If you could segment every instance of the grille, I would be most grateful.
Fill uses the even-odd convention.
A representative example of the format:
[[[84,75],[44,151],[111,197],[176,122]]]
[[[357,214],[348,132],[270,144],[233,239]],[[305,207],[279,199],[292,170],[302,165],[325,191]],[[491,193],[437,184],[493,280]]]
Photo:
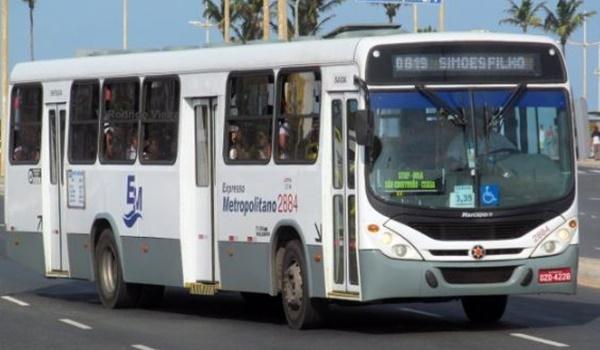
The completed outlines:
[[[486,256],[499,255],[514,255],[519,254],[524,250],[517,248],[507,248],[503,249],[486,249]],[[430,250],[431,255],[436,256],[468,256],[470,251],[466,250]]]
[[[508,266],[504,267],[476,268],[439,268],[445,281],[450,284],[481,284],[502,283],[508,281],[512,275],[516,267],[517,266]]]
[[[544,223],[544,220],[523,220],[523,221],[476,223],[463,222],[457,223],[445,222],[441,223],[429,222],[407,222],[409,226],[433,239],[445,241],[476,240],[502,240],[519,238]]]

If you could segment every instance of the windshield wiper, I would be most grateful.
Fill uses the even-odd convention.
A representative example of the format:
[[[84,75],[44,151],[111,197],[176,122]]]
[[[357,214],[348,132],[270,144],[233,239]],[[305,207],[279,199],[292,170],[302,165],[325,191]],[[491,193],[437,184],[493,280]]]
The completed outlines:
[[[441,98],[433,91],[427,88],[423,85],[415,85],[415,89],[422,95],[426,98],[440,110],[445,113],[439,113],[443,115],[454,124],[458,126],[465,127],[467,124],[464,115],[461,111],[454,108],[450,106]]]
[[[513,91],[511,95],[502,107],[499,108],[490,119],[486,127],[486,131],[489,131],[493,127],[497,126],[501,122],[503,121],[504,113],[512,109],[518,102],[522,96],[525,91],[526,91],[527,85],[526,83],[520,83]]]

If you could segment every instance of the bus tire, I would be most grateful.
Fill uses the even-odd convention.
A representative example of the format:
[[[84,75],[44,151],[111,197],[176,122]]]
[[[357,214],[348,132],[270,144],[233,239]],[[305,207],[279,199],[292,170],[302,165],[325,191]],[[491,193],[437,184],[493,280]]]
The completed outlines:
[[[141,291],[141,286],[137,284],[126,283],[123,278],[122,268],[120,258],[115,240],[110,229],[105,229],[101,234],[95,249],[94,262],[97,289],[101,303],[104,307],[112,309],[132,307],[136,305],[139,299]]]
[[[141,285],[141,291],[139,299],[136,305],[141,308],[155,308],[159,306],[162,302],[164,295],[165,290],[165,286],[159,285]]]
[[[294,240],[287,243],[281,269],[282,273],[281,279],[282,283],[282,301],[285,317],[290,328],[295,329],[307,329],[319,326],[322,320],[324,309],[323,301],[309,298],[309,291],[307,266],[300,241]]]
[[[464,311],[468,319],[472,322],[478,324],[489,324],[497,322],[503,317],[506,309],[508,298],[505,294],[502,296],[474,296],[464,297],[461,299]]]

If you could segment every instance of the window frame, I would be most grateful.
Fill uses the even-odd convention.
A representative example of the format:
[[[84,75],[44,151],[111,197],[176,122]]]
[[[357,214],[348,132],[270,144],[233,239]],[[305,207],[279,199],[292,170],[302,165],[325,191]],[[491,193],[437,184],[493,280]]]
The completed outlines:
[[[178,160],[180,145],[179,145],[181,110],[182,103],[181,98],[181,78],[177,75],[157,75],[153,76],[146,76],[141,81],[140,88],[141,86],[140,97],[141,100],[138,115],[138,147],[136,160],[142,165],[148,166],[151,165],[160,165],[165,166],[174,165]],[[159,160],[155,161],[151,160],[144,160],[142,156],[143,154],[143,149],[144,133],[143,126],[145,121],[149,124],[154,123],[145,118],[146,107],[145,105],[147,98],[145,87],[148,80],[152,81],[165,80],[171,80],[171,79],[175,81],[177,85],[177,95],[176,99],[177,105],[176,119],[173,123],[177,126],[175,131],[176,145],[175,157],[171,160]],[[159,122],[166,124],[170,122],[163,122]]]
[[[313,165],[317,163],[321,156],[322,123],[323,109],[323,102],[324,93],[323,76],[321,67],[315,66],[311,66],[307,67],[283,68],[279,70],[277,76],[275,97],[276,99],[274,108],[273,129],[273,134],[272,153],[275,164],[280,165]],[[308,73],[310,72],[314,73],[319,76],[321,84],[320,95],[319,118],[319,140],[318,145],[319,147],[317,157],[313,160],[280,160],[274,156],[278,150],[278,143],[276,143],[275,135],[278,119],[284,119],[280,117],[280,110],[283,88],[283,81],[281,78],[282,75],[286,75],[292,73]]]
[[[10,165],[36,165],[40,164],[41,158],[41,150],[43,143],[43,133],[42,129],[43,125],[44,103],[44,91],[43,84],[39,82],[32,83],[14,84],[10,92],[8,103],[10,103],[9,124],[8,133],[9,131],[8,159]],[[14,149],[14,128],[15,128],[13,99],[14,93],[17,88],[24,88],[26,87],[36,87],[40,89],[39,117],[39,140],[40,156],[37,161],[28,160],[22,161],[17,161],[13,159]],[[38,124],[32,122],[30,125]]]
[[[273,147],[274,137],[274,119],[277,100],[277,75],[274,70],[264,69],[262,70],[240,71],[233,71],[228,74],[227,79],[226,94],[224,110],[223,147],[222,151],[224,163],[227,165],[268,165],[274,157],[273,155],[274,151]],[[273,81],[273,94],[274,100],[273,111],[270,116],[270,123],[271,133],[270,137],[271,153],[269,158],[265,160],[233,160],[229,158],[229,122],[234,121],[258,121],[267,120],[266,116],[250,116],[245,118],[235,117],[230,117],[229,112],[231,104],[231,95],[232,87],[231,82],[232,78],[245,77],[252,77],[254,76],[270,76]]]
[[[102,92],[103,85],[99,79],[88,79],[86,80],[75,80],[71,85],[69,105],[69,122],[68,149],[67,156],[69,164],[78,165],[95,165],[99,158],[100,142],[99,143],[100,135],[100,128],[102,117]],[[74,100],[73,96],[75,87],[83,85],[92,85],[97,83],[98,89],[98,119],[96,123],[97,130],[96,137],[96,146],[95,157],[93,161],[89,161],[73,160],[72,154],[73,136],[73,125],[76,118],[73,118]],[[88,124],[92,126],[93,122],[75,122],[75,125],[84,125]]]
[[[102,82],[100,94],[100,112],[98,135],[98,146],[97,153],[100,164],[105,165],[133,165],[137,162],[138,158],[134,160],[108,160],[104,158],[103,150],[104,144],[103,131],[104,118],[106,113],[104,97],[104,90],[107,83],[119,83],[136,82],[138,85],[138,109],[136,112],[136,122],[138,130],[138,143],[139,145],[140,121],[140,114],[142,106],[142,85],[143,79],[138,76],[132,76],[128,77],[110,78],[105,78]],[[127,123],[126,121],[121,123]]]

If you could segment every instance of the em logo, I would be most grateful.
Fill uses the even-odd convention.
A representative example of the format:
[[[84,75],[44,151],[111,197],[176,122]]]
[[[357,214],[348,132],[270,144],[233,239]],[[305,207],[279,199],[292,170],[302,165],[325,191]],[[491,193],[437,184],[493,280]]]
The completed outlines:
[[[131,205],[132,207],[131,211],[123,216],[123,220],[126,226],[130,228],[135,224],[137,220],[142,218],[142,186],[136,189],[135,184],[135,175],[127,175],[126,197],[126,201],[127,205]]]

